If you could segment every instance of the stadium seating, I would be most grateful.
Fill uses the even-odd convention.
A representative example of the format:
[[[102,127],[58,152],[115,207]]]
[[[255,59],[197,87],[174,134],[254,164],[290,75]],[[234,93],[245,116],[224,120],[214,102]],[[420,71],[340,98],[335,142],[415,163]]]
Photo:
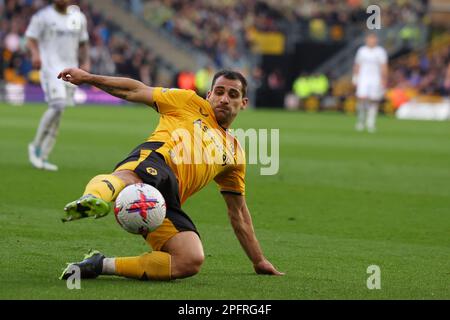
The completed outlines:
[[[263,69],[258,65],[261,52],[255,51],[255,36],[260,32],[277,34],[269,39],[273,50],[276,41],[281,40],[278,45],[284,47],[289,45],[283,41],[295,42],[310,41],[328,43],[346,41],[352,33],[365,27],[366,11],[365,2],[360,0],[339,1],[335,0],[294,0],[278,1],[234,0],[218,1],[193,0],[188,2],[179,0],[129,0],[121,2],[129,11],[146,21],[152,28],[161,30],[177,41],[193,46],[198,52],[210,57],[212,63],[199,65],[197,70],[174,69],[172,85],[192,88],[195,81],[195,89],[204,96],[212,73],[219,68],[230,68],[242,71],[254,85],[248,89],[253,103],[259,99],[258,105],[282,105],[283,98],[294,95],[297,100],[290,99],[292,105],[304,106],[302,101],[312,96],[320,99],[321,107],[309,108],[320,110],[331,108],[345,109],[346,99],[354,93],[348,74],[342,77],[322,72],[322,84],[318,91],[304,95],[300,74],[311,80],[317,76],[311,72],[304,74],[304,70],[290,76],[280,71],[274,77],[275,68]],[[395,37],[404,41],[405,54],[390,60],[389,90],[387,99],[391,110],[402,102],[418,94],[433,94],[448,95],[450,88],[450,71],[442,66],[449,66],[449,36],[438,37],[424,50],[409,52],[407,44],[415,41],[413,24],[427,22],[427,11],[426,2],[419,0],[408,1],[388,0],[380,3],[383,13],[383,26],[386,30],[398,22],[403,26]],[[122,26],[106,19],[99,9],[82,0],[79,5],[87,17],[91,42],[92,73],[121,75],[138,79],[148,84],[158,84],[161,57],[133,39],[131,35],[124,32]],[[32,14],[47,2],[13,0],[0,3],[1,26],[0,33],[2,75],[8,83],[22,85],[26,82],[38,82],[38,75],[33,69],[23,46],[23,34]],[[275,78],[280,85],[273,86],[270,79]],[[185,78],[189,79],[189,85],[185,85]]]

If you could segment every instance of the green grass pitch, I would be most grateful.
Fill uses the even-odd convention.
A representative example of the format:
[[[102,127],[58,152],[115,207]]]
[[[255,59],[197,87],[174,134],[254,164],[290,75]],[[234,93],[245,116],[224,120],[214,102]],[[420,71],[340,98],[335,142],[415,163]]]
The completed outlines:
[[[27,143],[32,139],[40,117],[45,109],[45,105],[30,105],[19,108],[0,104],[0,299],[450,299],[450,124],[446,122],[401,121],[385,117],[379,117],[379,130],[377,134],[358,133],[353,130],[354,117],[337,114],[312,114],[275,111],[246,111],[239,116],[235,128],[280,128],[280,172],[274,176],[259,176],[259,166],[249,165],[247,179],[247,201],[253,217],[256,232],[265,253],[271,262],[287,274],[283,277],[257,276],[235,237],[228,221],[224,203],[214,183],[190,199],[184,207],[195,222],[202,236],[206,257],[202,272],[195,277],[166,283],[138,281],[116,277],[101,277],[95,280],[81,282],[81,290],[68,290],[65,282],[57,279],[66,262],[77,261],[91,248],[100,250],[109,256],[134,256],[147,251],[148,247],[141,237],[125,233],[111,216],[98,220],[89,219],[63,224],[60,219],[65,204],[81,195],[85,185],[92,176],[108,172],[154,130],[158,117],[154,111],[137,107],[122,108],[88,107],[70,108],[65,112],[59,138],[51,160],[61,167],[57,173],[34,170],[27,161]],[[379,265],[381,272],[381,290],[369,290],[366,285],[369,265]]]

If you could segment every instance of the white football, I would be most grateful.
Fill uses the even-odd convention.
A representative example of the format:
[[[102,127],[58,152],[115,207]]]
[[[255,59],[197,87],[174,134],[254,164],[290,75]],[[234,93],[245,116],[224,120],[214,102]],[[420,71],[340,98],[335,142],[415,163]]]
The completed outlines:
[[[137,184],[129,185],[120,192],[115,202],[114,212],[117,221],[122,228],[131,233],[145,235],[159,227],[163,222],[166,215],[166,205],[165,200],[160,191],[148,184],[139,183]]]

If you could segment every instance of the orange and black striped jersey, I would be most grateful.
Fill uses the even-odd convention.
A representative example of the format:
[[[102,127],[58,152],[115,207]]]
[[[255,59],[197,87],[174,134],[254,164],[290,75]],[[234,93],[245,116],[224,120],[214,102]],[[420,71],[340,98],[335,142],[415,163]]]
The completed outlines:
[[[190,90],[155,88],[153,92],[153,99],[157,110],[160,114],[159,124],[147,141],[165,143],[156,151],[163,155],[166,161],[178,179],[179,189],[181,203],[208,184],[211,180],[215,180],[222,192],[231,192],[245,195],[245,154],[237,139],[219,125],[216,120],[215,115],[209,102]]]

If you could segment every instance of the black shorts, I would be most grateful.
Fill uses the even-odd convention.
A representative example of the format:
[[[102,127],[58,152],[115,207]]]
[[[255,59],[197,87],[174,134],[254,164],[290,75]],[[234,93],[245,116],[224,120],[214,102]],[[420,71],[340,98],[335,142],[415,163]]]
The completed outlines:
[[[199,234],[194,224],[188,215],[181,209],[181,205],[179,193],[179,188],[177,179],[171,168],[167,165],[163,156],[156,151],[164,144],[160,142],[145,142],[134,149],[125,160],[116,165],[115,171],[127,169],[134,171],[144,183],[151,185],[159,190],[163,196],[166,202],[166,218],[171,222],[178,232],[187,231],[192,231]],[[158,231],[158,227],[154,232]],[[163,238],[161,240],[165,242]]]

